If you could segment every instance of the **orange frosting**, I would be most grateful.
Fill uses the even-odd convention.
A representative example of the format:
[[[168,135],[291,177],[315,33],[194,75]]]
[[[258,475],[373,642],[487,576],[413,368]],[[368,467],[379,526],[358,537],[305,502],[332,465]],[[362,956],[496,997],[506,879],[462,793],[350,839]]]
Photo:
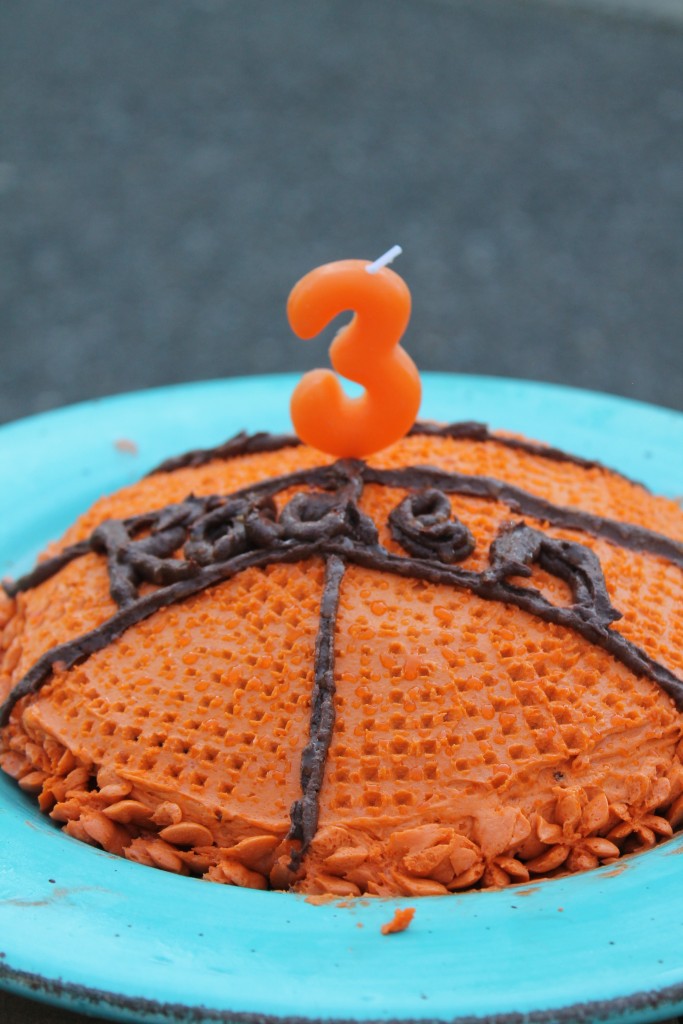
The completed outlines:
[[[58,666],[39,694],[21,700],[0,736],[0,764],[70,835],[143,864],[235,885],[347,896],[365,894],[421,896],[520,882],[595,867],[666,838],[683,820],[683,771],[679,758],[682,716],[662,689],[568,627],[546,623],[520,608],[475,596],[466,590],[348,564],[341,585],[335,640],[336,720],[320,796],[318,829],[298,868],[291,862],[290,807],[300,796],[300,756],[308,740],[324,563],[319,557],[251,569],[154,614],[71,670]],[[376,467],[426,465],[505,481],[558,504],[637,524],[683,542],[681,507],[601,468],[554,461],[497,443],[415,435],[367,460]],[[0,601],[0,701],[45,651],[104,622],[114,611],[104,557],[90,552],[33,589]],[[623,615],[615,627],[650,656],[683,679],[683,572],[660,556],[628,550],[586,534],[526,518],[527,524],[552,536],[580,542],[599,556],[611,602]],[[86,537],[102,520],[130,516],[196,495],[227,494],[258,481],[331,460],[303,445],[154,475],[95,504],[53,550]],[[477,540],[462,568],[482,570],[497,529],[514,516],[502,502],[453,494],[450,505]],[[389,511],[406,495],[368,484],[358,504],[375,523],[386,550],[405,555],[386,525]],[[531,583],[557,605],[572,601],[567,584],[534,567]]]

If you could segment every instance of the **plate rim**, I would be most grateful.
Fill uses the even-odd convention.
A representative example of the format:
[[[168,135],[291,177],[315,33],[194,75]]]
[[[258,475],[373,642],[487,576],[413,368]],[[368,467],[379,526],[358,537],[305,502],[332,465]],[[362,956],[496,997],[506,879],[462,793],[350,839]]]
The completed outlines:
[[[30,998],[39,998],[71,1009],[113,1013],[120,1019],[134,1019],[129,1014],[143,1012],[147,1021],[161,1014],[165,1020],[232,1020],[250,1024],[256,1020],[271,1021],[387,1021],[387,1015],[315,1016],[286,1012],[270,1014],[261,1010],[213,1009],[194,1002],[182,1003],[157,1001],[88,986],[59,976],[49,977],[12,964],[7,952],[0,960],[0,986]],[[162,405],[176,397],[194,402],[196,395],[217,397],[226,392],[252,393],[255,387],[278,395],[277,415],[281,414],[285,398],[299,374],[279,374],[174,384],[81,402],[0,425],[0,443],[5,436],[28,433],[28,440],[71,421],[101,420],[100,413],[136,406]],[[673,417],[683,437],[683,413],[635,400],[551,383],[469,375],[424,373],[423,378],[428,401],[442,388],[488,390],[494,394],[517,389],[554,404],[559,399],[594,404],[623,416],[667,421]],[[637,1012],[660,1016],[664,1010],[674,1012],[677,1003],[683,1009],[683,966],[676,981],[669,985],[646,988],[608,999],[580,1001],[553,1008],[525,1010],[525,1018],[541,1021],[576,1019],[579,1010],[583,1019],[619,1019]],[[377,900],[371,912],[363,909],[363,919],[376,924],[380,911],[386,917],[389,905],[404,905],[412,901]],[[472,1014],[439,1016],[428,1012],[423,1016],[397,1016],[403,1024],[418,1020],[472,1021]],[[475,1018],[497,1024],[519,1019],[519,1011],[489,1014]],[[680,841],[673,839],[645,856],[668,857],[683,844],[683,836]],[[464,907],[466,899],[485,899],[490,893],[454,895],[449,901]],[[116,473],[128,472],[135,460],[126,462],[125,452],[116,454]],[[410,939],[410,931],[389,941],[398,944]],[[559,896],[560,879],[548,883]],[[572,878],[562,891],[572,890]],[[301,903],[302,897],[284,896]],[[0,889],[3,864],[0,856]],[[0,946],[4,951],[6,943],[0,938]],[[606,877],[598,871],[589,875]],[[4,800],[0,791],[0,812]],[[535,889],[545,883],[533,883]]]

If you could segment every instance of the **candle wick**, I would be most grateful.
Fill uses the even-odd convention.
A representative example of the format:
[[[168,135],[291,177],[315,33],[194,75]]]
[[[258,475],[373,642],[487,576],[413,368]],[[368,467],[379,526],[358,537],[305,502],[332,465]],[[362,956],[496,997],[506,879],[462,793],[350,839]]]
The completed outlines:
[[[403,251],[400,245],[395,245],[372,263],[367,265],[365,269],[367,273],[374,274],[378,272],[382,268],[392,262]]]

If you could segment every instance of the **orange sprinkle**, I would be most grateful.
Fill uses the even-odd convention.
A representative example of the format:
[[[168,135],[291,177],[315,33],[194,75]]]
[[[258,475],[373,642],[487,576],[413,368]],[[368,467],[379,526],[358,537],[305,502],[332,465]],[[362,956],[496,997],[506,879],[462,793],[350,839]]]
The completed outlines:
[[[415,914],[415,908],[410,907],[406,908],[401,908],[397,909],[392,920],[381,926],[381,934],[386,935],[401,932],[406,930],[412,921]]]
[[[406,680],[413,681],[417,678],[420,666],[420,659],[413,654],[409,654],[405,659],[404,668],[404,676]]]

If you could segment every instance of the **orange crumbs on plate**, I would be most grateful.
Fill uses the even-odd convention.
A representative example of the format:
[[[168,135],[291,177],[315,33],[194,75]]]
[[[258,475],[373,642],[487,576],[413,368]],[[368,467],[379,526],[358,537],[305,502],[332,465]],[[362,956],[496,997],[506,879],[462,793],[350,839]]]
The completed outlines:
[[[410,926],[415,914],[415,908],[410,907],[406,908],[401,908],[397,909],[392,920],[381,926],[381,934],[387,935],[404,931]]]

